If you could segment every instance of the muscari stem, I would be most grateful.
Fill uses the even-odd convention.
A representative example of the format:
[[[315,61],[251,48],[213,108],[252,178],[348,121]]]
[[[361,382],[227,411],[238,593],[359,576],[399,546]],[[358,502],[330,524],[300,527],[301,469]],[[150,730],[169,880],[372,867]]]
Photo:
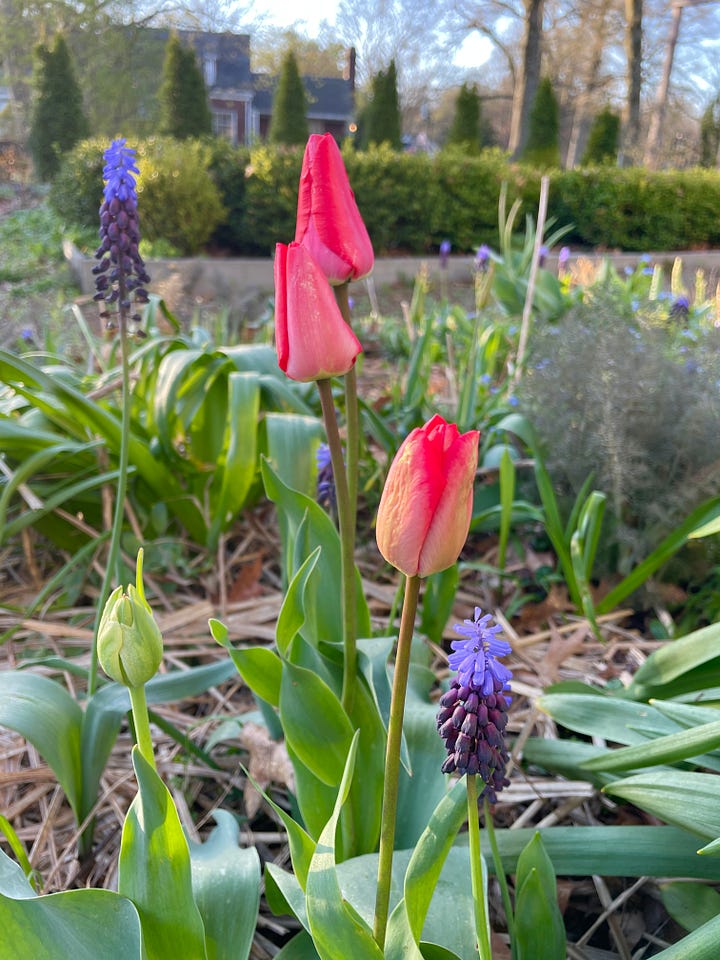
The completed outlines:
[[[507,880],[503,866],[495,833],[491,809],[487,798],[484,798],[484,821],[491,849],[495,872],[500,887],[504,910],[506,915],[506,923],[510,941],[513,960],[516,956],[516,946],[514,934],[514,915]]]
[[[382,814],[379,851],[377,888],[373,936],[382,951],[384,945],[388,919],[397,810],[401,744],[404,712],[413,630],[419,595],[420,581],[419,576],[407,576],[394,671],[387,739]]]
[[[91,697],[96,690],[98,669],[97,636],[100,622],[106,601],[111,591],[111,583],[115,577],[120,584],[122,576],[120,557],[120,548],[126,495],[129,452],[130,402],[129,351],[127,340],[127,320],[124,309],[120,308],[118,312],[122,379],[120,445],[117,486],[111,535],[105,571],[96,609],[88,681],[87,697]],[[121,279],[119,299],[125,300],[124,284]]]
[[[467,795],[468,825],[471,875],[471,883],[474,907],[479,960],[492,960],[487,909],[483,879],[483,868],[481,852],[478,805],[477,775],[466,775]]]
[[[342,585],[341,602],[342,610],[344,663],[341,701],[345,711],[350,714],[354,699],[357,666],[356,627],[356,589],[354,555],[354,520],[351,508],[345,464],[335,411],[330,379],[317,380],[326,433],[334,475],[339,530],[341,545],[341,579]]]
[[[136,739],[138,747],[145,760],[156,770],[153,747],[150,729],[145,690],[143,686],[129,688]]]

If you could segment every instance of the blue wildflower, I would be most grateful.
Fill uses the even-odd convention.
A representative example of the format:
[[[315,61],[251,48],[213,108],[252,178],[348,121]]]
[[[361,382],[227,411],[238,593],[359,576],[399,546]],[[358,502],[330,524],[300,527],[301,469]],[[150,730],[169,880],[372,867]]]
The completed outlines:
[[[439,249],[440,265],[442,269],[446,269],[448,264],[448,259],[451,248],[451,244],[449,240],[443,240],[440,245]]]
[[[493,623],[490,615],[483,616],[480,608],[475,608],[475,617],[454,628],[466,638],[450,643],[454,651],[449,658],[450,666],[457,671],[457,676],[439,702],[440,707],[436,720],[438,731],[445,742],[448,755],[442,766],[442,773],[479,774],[485,785],[479,796],[495,803],[498,792],[509,784],[505,772],[509,757],[504,739],[509,701],[505,694],[511,677],[511,671],[495,659],[510,652],[510,645],[496,636],[502,629]]]
[[[139,252],[140,236],[137,203],[136,176],[139,172],[135,162],[136,150],[127,147],[125,138],[114,140],[104,154],[103,178],[105,182],[104,199],[99,211],[101,243],[95,255],[100,262],[92,269],[97,278],[95,300],[104,302],[105,307],[101,313],[110,328],[114,325],[108,306],[117,303],[119,313],[134,325],[139,324],[141,318],[138,313],[129,314],[133,303],[143,304],[148,302],[148,294],[144,287],[150,280]]]
[[[559,252],[558,259],[558,267],[559,273],[563,273],[567,266],[570,256],[570,250],[568,246],[563,246]]]
[[[538,265],[543,268],[550,252],[548,247],[544,244],[540,246],[539,251]]]
[[[336,493],[334,477],[329,446],[325,443],[321,443],[318,448],[316,454],[316,461],[318,469],[317,490],[317,499],[319,503],[327,509],[334,508],[336,501]]]
[[[688,297],[684,295],[679,295],[674,301],[671,307],[669,315],[671,319],[683,321],[688,317],[690,303]]]
[[[491,254],[491,248],[486,244],[481,244],[477,251],[475,258],[475,266],[478,271],[483,272],[487,271]]]

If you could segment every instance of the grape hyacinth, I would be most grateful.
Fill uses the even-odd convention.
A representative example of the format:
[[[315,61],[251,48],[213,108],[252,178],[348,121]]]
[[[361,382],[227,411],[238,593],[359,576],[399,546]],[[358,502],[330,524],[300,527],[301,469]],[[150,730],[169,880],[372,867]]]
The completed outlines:
[[[139,172],[135,162],[136,151],[126,145],[126,139],[115,139],[104,154],[103,178],[105,182],[103,203],[100,208],[100,244],[95,255],[100,262],[92,269],[96,279],[96,293],[93,299],[105,303],[101,315],[108,329],[114,328],[113,316],[109,306],[117,303],[117,313],[123,321],[130,320],[130,333],[139,334],[140,316],[137,312],[130,314],[133,305],[148,303],[148,295],[144,285],[151,281],[138,248],[140,237],[137,203],[136,176]]]
[[[452,641],[448,665],[458,672],[449,689],[439,700],[440,709],[437,715],[437,728],[447,747],[448,755],[442,767],[442,773],[479,774],[485,785],[479,796],[495,803],[499,791],[509,784],[504,772],[509,759],[504,738],[509,700],[505,695],[512,673],[496,659],[510,653],[510,645],[497,637],[502,628],[493,624],[490,615],[483,615],[480,608],[476,607],[473,619],[454,627],[465,639]]]
[[[317,488],[317,499],[319,504],[328,510],[334,509],[336,502],[336,493],[334,476],[329,445],[321,442],[316,453],[316,460],[318,469]]]

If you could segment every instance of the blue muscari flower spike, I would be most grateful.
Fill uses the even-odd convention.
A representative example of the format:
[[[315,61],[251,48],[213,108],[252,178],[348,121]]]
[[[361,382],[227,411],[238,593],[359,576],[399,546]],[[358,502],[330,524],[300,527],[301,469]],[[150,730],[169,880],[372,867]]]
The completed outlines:
[[[329,445],[321,443],[318,448],[316,454],[316,461],[318,469],[317,492],[317,498],[319,503],[329,509],[334,508],[336,500],[335,482]]]
[[[442,766],[442,773],[455,773],[480,776],[484,784],[480,797],[495,803],[498,793],[509,784],[505,772],[509,759],[505,738],[509,698],[505,695],[511,676],[510,670],[495,659],[510,653],[510,645],[496,636],[502,629],[493,623],[490,615],[483,616],[480,608],[476,607],[474,618],[454,627],[465,639],[452,642],[453,653],[449,656],[449,665],[458,672],[448,690],[441,696],[436,721],[438,731],[446,746],[447,756]]]
[[[508,655],[511,651],[510,645],[496,636],[503,631],[501,627],[492,623],[492,618],[490,614],[483,615],[480,608],[476,606],[473,620],[466,619],[463,625],[455,625],[454,630],[466,639],[451,641],[451,648],[454,652],[450,654],[448,661],[451,668],[457,672],[460,685],[474,686],[486,696],[494,692],[494,680],[500,681],[504,686],[511,678],[511,671],[496,659]]]
[[[103,177],[105,184],[100,212],[100,244],[95,255],[100,262],[92,269],[96,279],[96,293],[94,299],[103,302],[102,317],[106,319],[108,328],[114,327],[112,305],[117,303],[117,314],[131,322],[131,332],[139,334],[140,314],[130,312],[132,304],[146,304],[149,297],[144,286],[150,279],[139,251],[140,235],[137,204],[136,176],[139,172],[135,162],[136,150],[127,146],[125,138],[115,139],[104,153]]]

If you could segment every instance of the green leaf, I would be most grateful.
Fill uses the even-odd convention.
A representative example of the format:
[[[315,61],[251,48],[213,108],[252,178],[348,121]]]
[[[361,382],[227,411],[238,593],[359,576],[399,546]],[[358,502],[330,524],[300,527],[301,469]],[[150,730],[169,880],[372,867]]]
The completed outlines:
[[[15,671],[1,671],[0,676],[0,724],[19,733],[34,746],[52,769],[66,795],[78,822],[82,819],[81,810],[81,780],[82,772],[80,747],[83,716],[81,708],[60,683],[43,676]]]
[[[670,947],[655,956],[655,960],[717,960],[717,948],[720,941],[720,915],[691,933],[687,937]]]
[[[286,656],[289,647],[305,623],[306,615],[306,608],[305,597],[308,584],[317,566],[322,547],[318,546],[310,553],[292,578],[286,593],[278,618],[276,629],[276,638],[278,649],[281,655]]]
[[[342,807],[347,797],[354,769],[358,738],[357,732],[347,752],[347,758],[332,815],[319,838],[307,878],[306,899],[307,913],[314,944],[322,960],[382,960],[382,953],[375,941],[369,928],[343,897],[336,870],[335,853],[335,836]]]
[[[138,784],[138,792],[128,811],[123,828],[118,871],[118,891],[132,900],[140,915],[147,960],[207,960],[203,923],[193,896],[189,849],[172,799],[167,789],[155,771],[135,747],[132,757]]]
[[[238,846],[240,831],[235,818],[227,811],[215,810],[213,815],[217,825],[203,844],[190,843],[193,894],[203,921],[208,960],[247,960],[251,947],[256,926],[260,896],[261,871],[259,857],[254,847],[242,848]]]
[[[688,931],[693,931],[720,914],[720,893],[706,884],[689,881],[673,881],[659,885],[662,901],[667,911],[674,920]]]
[[[405,876],[403,898],[389,917],[385,947],[385,960],[407,960],[420,957],[419,943],[431,901],[450,848],[460,827],[466,818],[467,795],[465,782],[462,778],[442,799],[433,813],[411,856]]]
[[[237,670],[245,682],[255,694],[275,707],[279,705],[280,688],[282,669],[282,662],[275,651],[267,647],[258,647],[234,648],[229,641],[227,628],[218,620],[212,618],[209,623],[213,638],[228,651]]]
[[[718,780],[716,775],[668,770],[659,774],[642,774],[613,782],[604,787],[605,792],[628,801],[670,823],[686,829],[708,840],[713,840],[720,835],[720,807],[718,803]]]
[[[321,421],[317,418],[295,414],[269,413],[264,418],[265,428],[267,432],[267,456],[275,472],[285,485],[313,499],[316,495],[318,470],[316,459],[316,451],[324,436],[324,429]]]
[[[312,939],[308,933],[304,930],[299,933],[290,941],[275,955],[274,960],[320,960],[313,944]]]
[[[98,960],[98,943],[102,943],[102,960],[141,960],[142,952],[140,922],[137,911],[129,900],[109,890],[80,889],[38,897],[27,882],[19,867],[0,850],[0,926],[2,930],[2,956],[4,960]]]
[[[516,872],[515,943],[517,947],[519,960],[566,960],[566,938],[563,920],[557,903],[555,874],[552,863],[544,847],[540,832],[536,831],[533,837],[518,857]]]
[[[708,724],[661,737],[643,744],[612,751],[584,762],[582,766],[592,770],[623,770],[660,764],[670,764],[693,758],[696,763],[702,765],[700,754],[717,749],[720,745],[720,720]]]
[[[643,689],[660,687],[677,680],[695,668],[709,665],[720,658],[720,624],[713,624],[691,633],[684,637],[667,643],[653,652],[636,672],[628,692],[633,696],[642,695]],[[715,663],[715,673],[719,669]]]
[[[227,387],[228,395],[225,434],[214,477],[210,486],[211,510],[212,519],[208,532],[207,544],[210,551],[216,548],[219,536],[233,523],[245,503],[258,471],[257,450],[257,430],[260,398],[259,377],[252,373],[231,372],[228,377]]]
[[[335,786],[340,782],[353,735],[352,726],[338,698],[322,679],[312,671],[287,661],[283,669],[280,692],[280,715],[287,742],[299,759],[316,777],[329,786]]]

